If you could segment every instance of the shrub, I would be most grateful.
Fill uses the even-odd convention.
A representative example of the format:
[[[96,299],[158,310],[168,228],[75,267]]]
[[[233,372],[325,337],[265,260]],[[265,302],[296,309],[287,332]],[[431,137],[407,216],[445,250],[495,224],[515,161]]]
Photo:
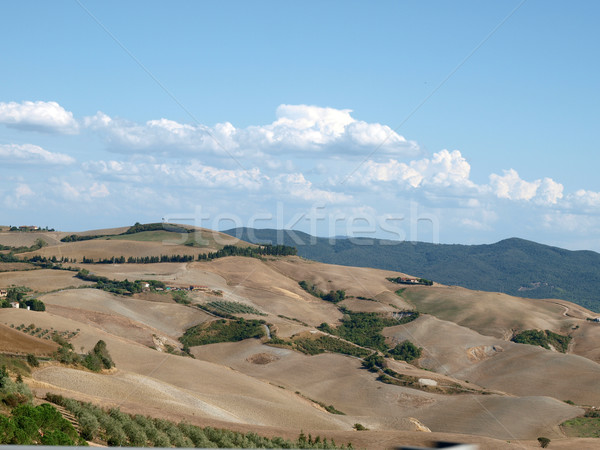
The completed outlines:
[[[538,437],[537,439],[541,447],[543,448],[547,448],[551,441],[549,438],[543,437]]]

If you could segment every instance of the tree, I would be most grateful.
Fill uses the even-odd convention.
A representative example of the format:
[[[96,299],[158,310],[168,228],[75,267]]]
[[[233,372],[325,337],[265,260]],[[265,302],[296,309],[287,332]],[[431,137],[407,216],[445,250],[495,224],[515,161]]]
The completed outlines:
[[[390,351],[390,353],[394,359],[410,362],[421,357],[422,351],[421,349],[417,347],[409,341],[405,340]]]
[[[537,441],[541,444],[539,445],[543,448],[547,448],[551,441],[549,438],[543,437],[538,437]]]
[[[32,367],[37,367],[39,366],[39,362],[37,358],[34,354],[28,354],[27,357],[27,363]]]

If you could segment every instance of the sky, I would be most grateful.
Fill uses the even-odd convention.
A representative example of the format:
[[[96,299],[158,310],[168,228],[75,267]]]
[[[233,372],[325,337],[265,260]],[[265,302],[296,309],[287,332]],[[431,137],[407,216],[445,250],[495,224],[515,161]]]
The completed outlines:
[[[163,221],[186,223],[221,230],[238,226],[297,229],[321,236],[366,236],[440,243],[482,244],[515,236],[565,248],[600,251],[600,158],[597,136],[600,113],[599,3],[533,0],[475,1],[311,2],[106,1],[0,2],[0,225],[44,225],[58,230],[75,231]]]

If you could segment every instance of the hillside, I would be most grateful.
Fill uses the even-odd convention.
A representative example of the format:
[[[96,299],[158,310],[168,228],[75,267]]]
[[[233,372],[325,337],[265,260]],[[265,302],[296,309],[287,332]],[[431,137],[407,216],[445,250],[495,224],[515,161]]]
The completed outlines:
[[[590,251],[570,251],[516,238],[507,239],[491,245],[462,245],[432,244],[420,242],[393,241],[363,238],[347,239],[318,238],[298,231],[281,231],[266,229],[261,230],[241,228],[223,232],[253,243],[279,243],[296,246],[299,256],[317,261],[334,264],[370,267],[403,272],[433,280],[446,285],[456,285],[472,289],[494,292],[502,292],[510,295],[531,298],[554,298],[568,300],[600,313],[600,254]]]
[[[536,448],[538,436],[549,436],[554,448],[591,448],[589,442],[565,437],[560,424],[583,415],[587,408],[600,406],[600,325],[590,320],[593,312],[564,300],[530,299],[439,284],[402,286],[388,279],[414,274],[381,269],[321,263],[292,255],[259,254],[259,248],[180,262],[98,262],[121,248],[136,257],[208,248],[174,245],[161,237],[162,230],[139,229],[127,236],[125,227],[111,234],[98,232],[80,233],[95,239],[60,241],[67,233],[51,234],[46,247],[20,254],[71,255],[67,264],[56,262],[51,269],[33,265],[16,266],[0,274],[0,288],[23,286],[25,294],[45,303],[45,311],[0,308],[0,329],[4,338],[0,353],[36,353],[42,362],[24,379],[39,401],[49,392],[129,413],[296,440],[301,431],[334,439],[340,443],[352,442],[355,448],[389,448],[404,444],[425,446],[435,439],[477,443],[483,448]],[[100,373],[46,359],[56,346],[50,338],[55,332],[64,337],[77,353],[86,354],[102,339],[117,367]],[[548,330],[571,338],[565,352],[510,341],[517,332],[534,329]],[[420,354],[409,360],[398,349],[408,340]],[[33,245],[35,236],[14,235],[22,245]],[[10,233],[0,233],[5,245],[14,247]],[[133,289],[137,279],[151,281],[144,289]],[[81,261],[93,247],[94,261]],[[241,250],[248,246],[242,241],[236,241]],[[356,424],[369,430],[357,432]],[[144,245],[118,247],[132,243]]]

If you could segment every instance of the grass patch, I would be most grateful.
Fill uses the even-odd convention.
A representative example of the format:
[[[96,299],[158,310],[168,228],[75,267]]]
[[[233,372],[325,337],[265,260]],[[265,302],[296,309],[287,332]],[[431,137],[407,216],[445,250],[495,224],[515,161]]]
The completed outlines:
[[[568,437],[577,437],[600,438],[600,417],[580,417],[572,419],[566,421],[561,424],[561,428]]]
[[[173,299],[175,302],[180,304],[187,305],[191,304],[191,302],[188,297],[188,295],[186,291],[176,290],[178,291],[171,291],[171,295]]]
[[[540,330],[526,330],[520,333],[519,333],[512,338],[513,342],[538,346],[540,346],[546,349],[550,349],[550,346],[554,347],[558,352],[566,353],[569,344],[572,338],[569,336],[564,336],[553,332],[549,330],[542,331]]]
[[[5,367],[8,371],[17,375],[25,376],[29,376],[31,373],[31,369],[30,367],[23,358],[1,354],[0,355],[0,367]]]
[[[385,342],[385,338],[381,335],[381,331],[386,327],[398,325],[398,321],[394,319],[383,316],[377,313],[355,312],[342,308],[341,309],[344,314],[341,325],[336,328],[332,328],[328,324],[324,323],[319,326],[322,331],[339,336],[360,346],[382,351],[386,351],[388,348]]]
[[[251,338],[261,338],[266,334],[263,326],[266,322],[255,320],[247,320],[240,318],[233,320],[228,320],[222,319],[211,322],[207,324],[202,324],[189,328],[179,340],[187,347],[190,347],[215,343],[226,342],[236,342]]]
[[[304,338],[295,339],[291,341],[292,348],[308,355],[314,355],[327,352],[338,353],[362,358],[367,356],[372,352],[352,344],[330,336],[320,336],[316,339]]]

